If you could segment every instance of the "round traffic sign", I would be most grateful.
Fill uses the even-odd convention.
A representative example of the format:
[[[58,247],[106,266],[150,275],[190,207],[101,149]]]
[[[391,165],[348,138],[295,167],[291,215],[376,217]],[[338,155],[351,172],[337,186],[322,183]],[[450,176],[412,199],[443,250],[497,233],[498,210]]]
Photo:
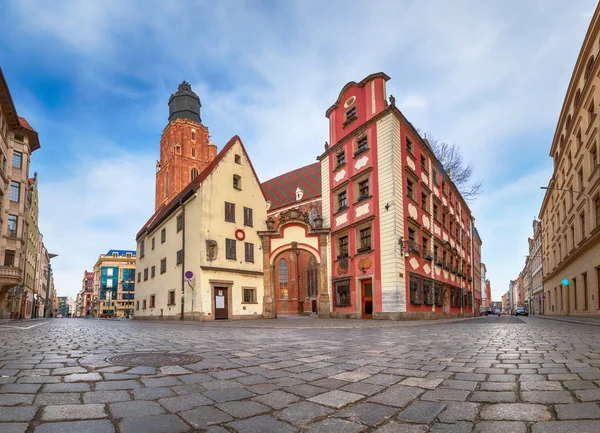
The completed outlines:
[[[193,278],[194,273],[190,271],[186,271],[185,274],[185,278],[189,279]]]

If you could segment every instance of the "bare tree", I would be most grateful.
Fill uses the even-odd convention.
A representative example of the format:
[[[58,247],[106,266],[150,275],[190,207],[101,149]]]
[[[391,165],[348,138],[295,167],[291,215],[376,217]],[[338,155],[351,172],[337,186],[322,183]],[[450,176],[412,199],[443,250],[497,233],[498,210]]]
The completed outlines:
[[[482,182],[473,180],[473,167],[471,163],[465,163],[460,148],[457,144],[449,144],[445,142],[441,142],[436,139],[429,133],[425,133],[424,137],[429,143],[434,153],[463,197],[468,202],[473,202],[482,192]]]

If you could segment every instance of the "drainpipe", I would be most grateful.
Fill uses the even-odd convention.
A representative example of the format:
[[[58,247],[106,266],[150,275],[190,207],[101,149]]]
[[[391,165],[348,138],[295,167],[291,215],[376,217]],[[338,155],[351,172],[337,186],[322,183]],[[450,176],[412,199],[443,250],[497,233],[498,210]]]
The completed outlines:
[[[180,205],[182,209],[182,258],[181,281],[181,305],[180,320],[184,321],[184,310],[185,288],[185,208],[183,202],[183,196],[180,200]],[[192,313],[193,316],[193,310]]]

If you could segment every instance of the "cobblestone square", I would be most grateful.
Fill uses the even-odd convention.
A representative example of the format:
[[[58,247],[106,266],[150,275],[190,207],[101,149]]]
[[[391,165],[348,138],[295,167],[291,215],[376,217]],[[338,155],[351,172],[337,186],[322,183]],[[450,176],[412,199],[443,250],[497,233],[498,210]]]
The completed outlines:
[[[600,328],[594,324],[564,322],[534,317],[516,318],[505,316],[431,322],[406,322],[334,320],[306,318],[212,323],[187,323],[68,319],[0,324],[0,432],[188,432],[201,431],[224,432],[396,432],[489,431],[558,432],[600,431],[600,356]],[[194,364],[159,366],[114,365],[106,360],[112,356],[137,353],[188,354],[202,357]]]

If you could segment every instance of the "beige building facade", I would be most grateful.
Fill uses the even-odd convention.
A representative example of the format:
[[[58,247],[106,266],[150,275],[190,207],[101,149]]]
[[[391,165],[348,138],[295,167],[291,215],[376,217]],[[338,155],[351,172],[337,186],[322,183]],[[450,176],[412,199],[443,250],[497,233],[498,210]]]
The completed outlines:
[[[266,230],[266,202],[259,182],[241,140],[237,136],[232,138],[206,169],[201,173],[168,204],[157,211],[137,236],[137,255],[135,303],[135,318],[152,319],[178,319],[191,320],[246,319],[263,317],[264,290],[261,240],[257,231]],[[266,300],[272,303],[272,295]]]
[[[543,289],[545,293],[544,314],[565,315],[600,315],[600,168],[598,156],[599,151],[600,99],[600,8],[596,8],[575,66],[560,115],[549,155],[554,159],[554,169],[539,214],[542,224],[543,274]]]

